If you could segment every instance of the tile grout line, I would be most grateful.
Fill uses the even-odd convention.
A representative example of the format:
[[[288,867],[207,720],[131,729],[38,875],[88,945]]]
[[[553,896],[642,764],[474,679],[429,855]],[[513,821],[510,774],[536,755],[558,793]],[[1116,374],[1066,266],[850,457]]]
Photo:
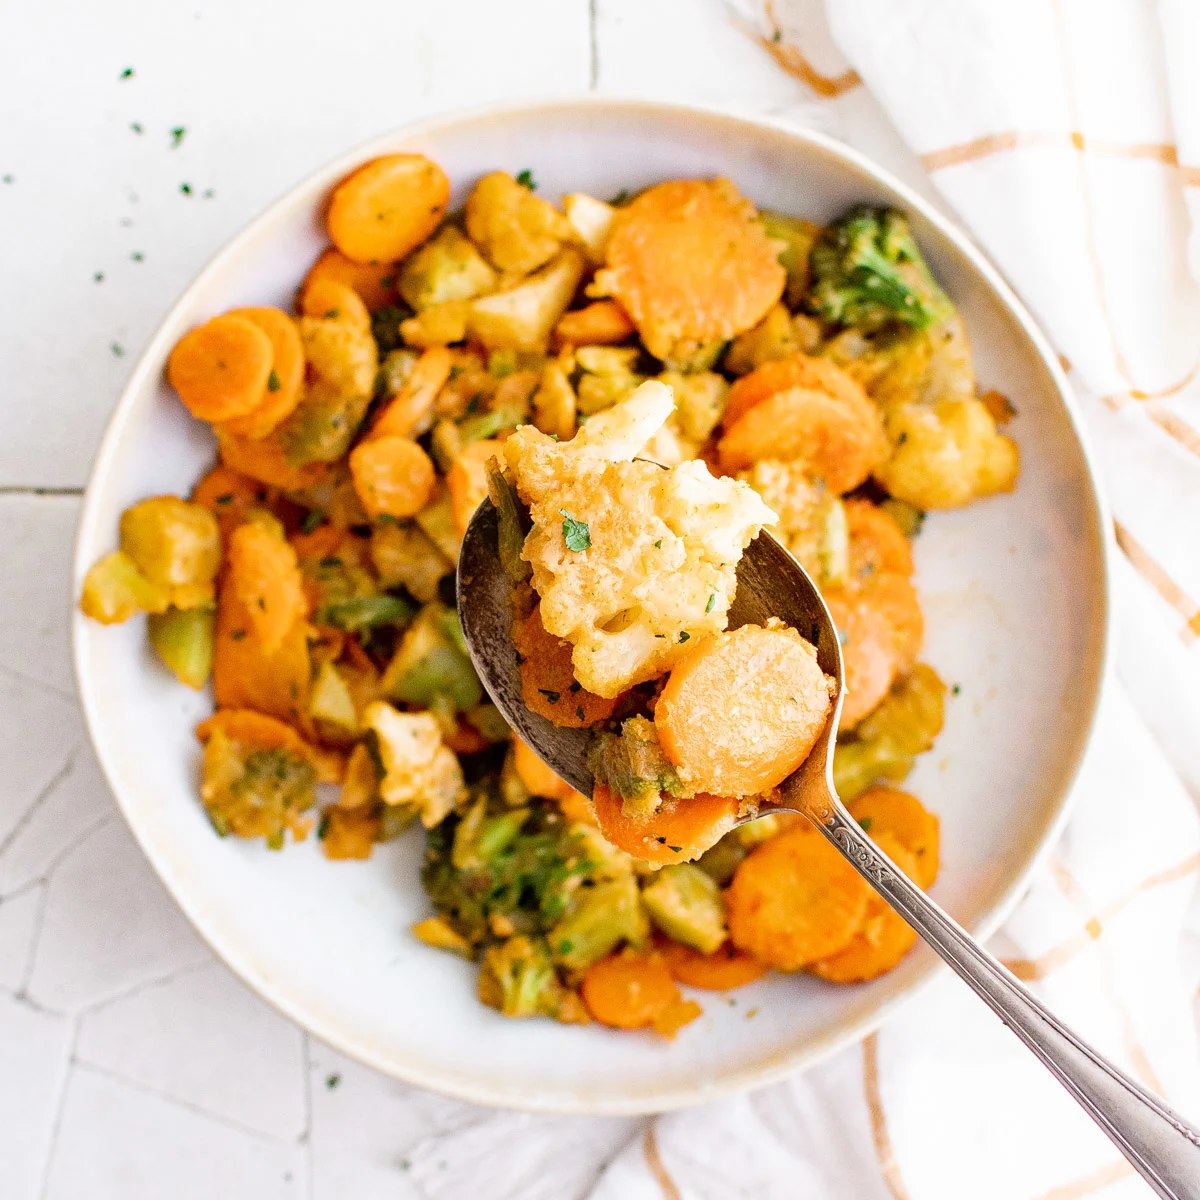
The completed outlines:
[[[51,1129],[50,1141],[46,1152],[39,1195],[41,1200],[45,1200],[48,1195],[50,1178],[59,1140],[68,1091],[74,1071],[75,1063],[75,1052],[79,1036],[80,1022],[76,1016],[71,1019],[71,1034],[61,1088],[58,1097]]]
[[[59,699],[78,705],[78,697],[75,692],[62,689],[55,685],[39,679],[27,676],[5,664],[0,663],[0,675],[8,678],[19,684],[40,690]]]
[[[598,15],[599,0],[588,0],[589,48],[589,91],[595,92],[598,88],[599,72]]]
[[[25,485],[0,485],[0,498],[25,496],[55,498],[79,498],[83,496],[85,489],[81,486],[51,486]]]
[[[63,764],[37,793],[6,836],[0,842],[0,856],[4,855],[27,826],[39,809],[62,782],[70,776],[74,769],[79,748],[77,743],[70,750]]]

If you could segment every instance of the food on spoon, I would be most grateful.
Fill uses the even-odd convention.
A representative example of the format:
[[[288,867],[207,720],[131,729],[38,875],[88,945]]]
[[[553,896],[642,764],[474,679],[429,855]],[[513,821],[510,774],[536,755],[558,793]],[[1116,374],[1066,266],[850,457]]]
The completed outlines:
[[[911,944],[912,934],[799,819],[777,812],[737,826],[804,755],[828,705],[827,685],[802,637],[775,624],[726,630],[738,555],[763,526],[798,557],[827,597],[843,640],[849,690],[833,766],[839,790],[864,828],[925,887],[934,881],[939,855],[937,818],[898,785],[941,731],[946,685],[918,656],[924,631],[911,546],[927,510],[957,506],[1014,486],[1017,446],[997,427],[1013,406],[978,394],[967,333],[896,213],[856,208],[824,229],[797,216],[758,211],[726,180],[667,180],[627,202],[535,193],[532,174],[491,173],[473,184],[465,214],[446,217],[450,181],[423,155],[391,155],[363,165],[335,189],[325,218],[332,245],[298,271],[297,310],[235,307],[182,336],[166,372],[188,411],[214,428],[217,460],[184,498],[139,499],[120,520],[120,546],[94,564],[81,584],[83,613],[105,623],[147,615],[148,637],[165,669],[194,689],[211,677],[216,711],[196,731],[204,745],[200,800],[218,832],[282,845],[307,835],[328,859],[359,860],[412,825],[426,827],[425,889],[436,912],[412,927],[418,940],[476,963],[480,999],[503,1014],[673,1033],[699,1012],[677,986],[722,990],[752,983],[774,964],[852,983],[891,968]],[[512,633],[526,706],[559,726],[593,729],[594,797],[580,795],[512,735],[483,694],[449,603],[462,532],[485,494],[498,506],[502,560],[515,585]]]

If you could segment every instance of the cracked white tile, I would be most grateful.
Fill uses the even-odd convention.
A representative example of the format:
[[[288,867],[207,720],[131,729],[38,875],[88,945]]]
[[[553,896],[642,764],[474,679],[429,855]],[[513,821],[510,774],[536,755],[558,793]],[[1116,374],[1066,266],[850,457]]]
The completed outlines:
[[[300,1148],[257,1136],[98,1073],[82,1064],[75,1066],[68,1082],[60,1124],[46,1182],[45,1200],[110,1200],[114,1197],[168,1197],[172,1200],[207,1200],[252,1197],[256,1200],[298,1200],[306,1193]]]
[[[251,1131],[282,1140],[296,1140],[305,1129],[303,1044],[301,1031],[246,989],[224,966],[214,963],[141,987],[128,996],[105,1003],[82,1017],[76,1053],[79,1060],[234,1122]]]
[[[0,848],[0,896],[14,892],[36,879],[44,878],[70,846],[105,818],[117,815],[111,795],[90,747],[79,747],[65,770],[49,786]]]
[[[0,987],[15,993],[25,986],[43,906],[45,887],[39,884],[16,895],[0,900]]]
[[[0,994],[0,1060],[3,1064],[3,1083],[0,1087],[0,1161],[2,1168],[4,1194],[18,1200],[35,1196],[42,1177],[51,1139],[56,1108],[68,1062],[72,1023],[68,1019],[42,1013],[14,998]]]
[[[85,738],[77,706],[61,697],[0,673],[0,761],[4,766],[4,784],[0,791],[0,848],[4,845],[28,815],[40,796],[47,792]],[[19,617],[0,620],[0,639],[5,627],[19,622]]]
[[[64,620],[72,605],[70,572],[79,501],[72,497],[13,495],[0,497],[0,560],[5,566],[0,575],[0,610],[5,619],[0,622],[0,664],[8,673],[54,694],[59,701],[75,694],[69,639]],[[58,727],[53,722],[44,727],[47,736]]]
[[[34,1000],[52,1009],[75,1011],[177,970],[208,961],[211,956],[152,871],[123,822],[114,818],[85,838],[65,856],[51,875],[44,916],[28,990]]]

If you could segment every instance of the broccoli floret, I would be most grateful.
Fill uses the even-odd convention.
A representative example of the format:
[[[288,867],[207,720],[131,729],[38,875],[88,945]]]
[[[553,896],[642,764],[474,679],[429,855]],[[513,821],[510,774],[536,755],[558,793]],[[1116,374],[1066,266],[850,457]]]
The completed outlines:
[[[853,208],[823,230],[809,256],[812,281],[808,297],[810,310],[828,322],[872,332],[895,322],[922,330],[952,315],[953,305],[932,276],[909,229],[906,218],[899,212],[862,205]]]
[[[486,1004],[499,1010],[507,1017],[520,1018],[542,1015],[557,1018],[566,991],[552,962],[545,939],[516,936],[487,949],[481,966],[478,984],[480,999]]]
[[[542,934],[554,926],[566,911],[571,894],[594,869],[586,844],[577,829],[566,822],[554,803],[533,797],[523,809],[508,809],[499,793],[498,781],[490,776],[477,785],[477,798],[465,814],[452,814],[428,832],[423,883],[435,907],[475,946],[515,934]]]
[[[263,836],[271,849],[282,849],[287,828],[297,830],[299,815],[315,803],[315,772],[310,764],[294,756],[285,749],[252,749],[216,729],[206,743],[203,767],[202,799],[213,825],[222,836],[229,834],[250,838]]]
[[[620,734],[602,733],[595,738],[588,752],[588,764],[596,779],[621,797],[624,802],[623,808],[648,817],[659,807],[661,794],[683,795],[685,790],[674,768],[660,746],[653,723],[644,717],[633,717],[623,723]]]

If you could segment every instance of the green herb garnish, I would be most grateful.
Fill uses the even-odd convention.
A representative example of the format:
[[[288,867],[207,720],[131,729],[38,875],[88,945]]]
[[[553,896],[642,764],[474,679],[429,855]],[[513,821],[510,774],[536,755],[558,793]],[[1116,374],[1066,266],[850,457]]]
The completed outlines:
[[[281,381],[276,371],[272,369],[269,375],[267,385],[267,390],[273,393],[279,391],[281,387]]]
[[[715,594],[710,594],[705,609],[705,615],[711,612],[714,606],[716,598]]]
[[[555,704],[559,701],[561,693],[557,691],[542,689],[538,689],[539,693],[545,696],[550,704]]]
[[[590,531],[587,523],[570,517],[564,510],[560,510],[560,514],[565,518],[563,525],[563,534],[565,543],[568,549],[577,552],[585,551],[591,547]]]
[[[519,173],[516,177],[516,182],[531,191],[537,191],[537,184],[530,169],[526,168]]]

